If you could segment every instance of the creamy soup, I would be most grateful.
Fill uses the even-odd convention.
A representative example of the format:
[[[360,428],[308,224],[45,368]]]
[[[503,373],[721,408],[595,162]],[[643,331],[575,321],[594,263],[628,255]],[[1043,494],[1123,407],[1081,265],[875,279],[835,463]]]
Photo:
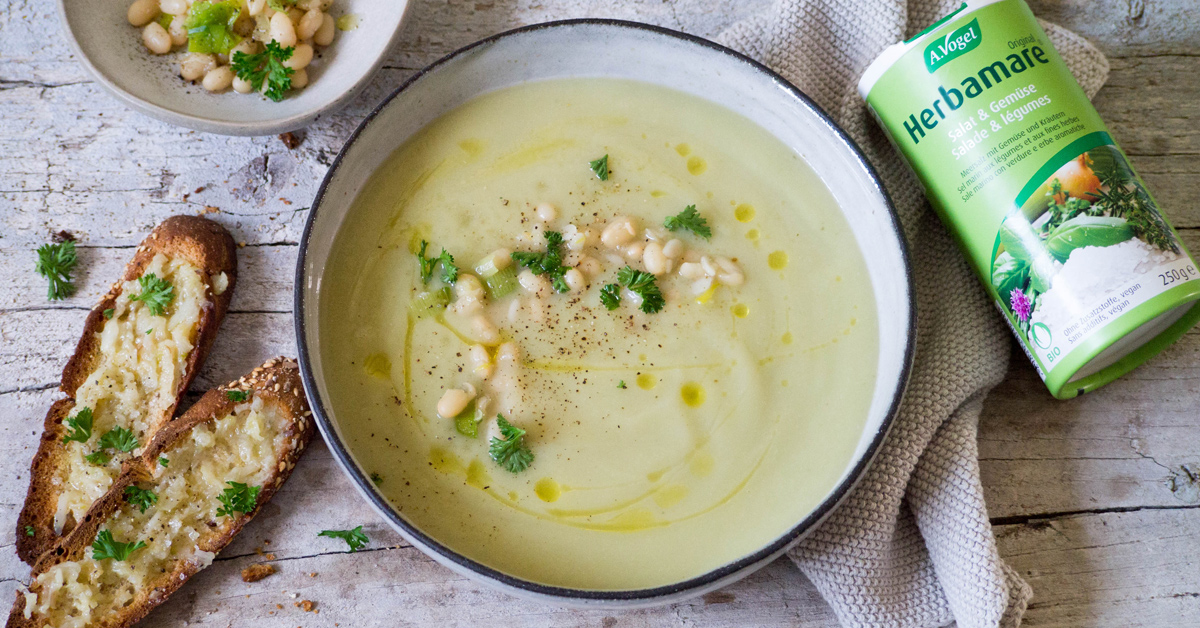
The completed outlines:
[[[397,511],[419,530],[458,553],[505,573],[540,584],[596,590],[636,589],[680,583],[762,549],[798,523],[829,494],[851,461],[866,420],[878,361],[878,327],[864,260],[829,191],[799,157],[752,122],[701,99],[655,86],[603,78],[538,82],[484,95],[441,117],[399,148],[371,178],[339,233],[320,285],[321,356],[331,408],[349,449]]]

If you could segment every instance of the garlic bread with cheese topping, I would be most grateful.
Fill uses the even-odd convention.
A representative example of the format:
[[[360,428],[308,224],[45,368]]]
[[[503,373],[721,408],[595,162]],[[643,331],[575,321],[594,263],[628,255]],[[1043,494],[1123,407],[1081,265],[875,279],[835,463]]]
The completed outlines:
[[[7,624],[8,628],[125,628],[141,619],[210,562],[256,514],[285,481],[316,431],[303,392],[296,362],[277,357],[233,384],[209,391],[184,414],[161,430],[140,455],[130,460],[108,490],[80,520],[80,524],[35,562],[28,590],[19,590]]]
[[[230,302],[236,278],[236,246],[230,234],[216,222],[193,216],[174,216],[164,221],[142,242],[122,276],[90,312],[74,354],[64,368],[60,389],[68,397],[55,403],[46,417],[42,438],[33,461],[27,498],[18,520],[16,543],[20,558],[30,564],[61,537],[70,532],[96,500],[107,491],[126,460],[139,453],[172,418],[178,404],[208,353]]]

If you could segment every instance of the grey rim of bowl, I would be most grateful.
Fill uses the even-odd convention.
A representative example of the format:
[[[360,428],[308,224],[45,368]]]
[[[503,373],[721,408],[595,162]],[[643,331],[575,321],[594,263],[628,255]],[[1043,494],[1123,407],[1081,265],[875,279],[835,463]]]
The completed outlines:
[[[709,40],[685,33],[643,23],[620,20],[585,18],[541,23],[509,30],[472,43],[445,56],[410,77],[373,109],[352,134],[331,165],[319,188],[302,235],[295,276],[293,316],[302,378],[318,427],[339,463],[374,507],[396,526],[445,559],[501,584],[541,595],[580,601],[637,602],[675,595],[720,581],[762,561],[782,553],[798,542],[842,501],[872,463],[894,422],[910,376],[915,348],[916,316],[913,279],[908,249],[895,208],[877,174],[854,141],[809,97],[774,71],[742,54]],[[900,248],[909,299],[907,331],[902,369],[888,411],[867,450],[851,472],[819,506],[791,529],[758,551],[698,576],[681,582],[653,588],[622,590],[587,590],[544,585],[512,576],[461,555],[424,533],[401,517],[393,506],[377,492],[369,479],[361,474],[347,449],[336,435],[312,376],[304,322],[304,270],[309,237],[327,187],[341,160],[371,121],[399,95],[422,78],[463,53],[502,39],[538,30],[579,25],[637,29],[685,41],[734,58],[752,70],[764,74],[801,103],[834,131],[866,171],[885,202],[892,227]]]
[[[105,91],[130,108],[142,114],[166,123],[202,132],[224,135],[251,137],[273,135],[304,128],[322,116],[341,109],[366,86],[378,71],[388,53],[396,44],[407,14],[415,0],[409,0],[388,43],[366,73],[353,85],[340,95],[314,111],[295,115],[268,123],[242,123],[222,121],[178,112],[147,101],[117,86],[91,60],[85,53],[76,38],[66,14],[65,0],[57,0],[57,10],[64,36],[86,71]],[[374,116],[377,108],[372,111],[367,120]]]

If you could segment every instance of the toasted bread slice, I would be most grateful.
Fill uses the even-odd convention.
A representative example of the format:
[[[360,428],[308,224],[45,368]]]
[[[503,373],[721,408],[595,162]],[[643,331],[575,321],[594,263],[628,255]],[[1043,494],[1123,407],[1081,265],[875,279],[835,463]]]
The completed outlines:
[[[64,369],[60,389],[69,397],[55,403],[47,415],[39,448],[32,462],[29,490],[18,523],[16,542],[18,555],[29,564],[71,529],[120,472],[122,461],[138,450],[128,451],[128,438],[118,447],[101,447],[104,434],[116,428],[132,431],[139,448],[145,446],[172,418],[178,404],[206,356],[229,305],[236,276],[236,245],[227,231],[217,223],[195,216],[175,216],[162,222],[137,249],[123,276],[89,313],[76,350]],[[67,424],[81,417],[92,416],[87,438]],[[63,440],[69,434],[79,436],[80,440]]]
[[[123,472],[81,520],[78,526],[35,562],[28,591],[19,591],[7,624],[8,628],[119,628],[130,626],[164,601],[193,575],[210,564],[215,556],[256,515],[286,480],[315,432],[295,361],[280,358],[270,361],[235,383],[209,391],[189,411],[160,431],[141,455],[126,462]],[[239,488],[257,493],[252,502],[233,500],[250,512],[223,512],[228,506],[222,494]],[[146,544],[120,559],[95,555],[97,550],[114,549],[105,539],[121,544],[115,553],[141,542]],[[245,398],[236,392],[231,399],[229,390],[249,392]]]

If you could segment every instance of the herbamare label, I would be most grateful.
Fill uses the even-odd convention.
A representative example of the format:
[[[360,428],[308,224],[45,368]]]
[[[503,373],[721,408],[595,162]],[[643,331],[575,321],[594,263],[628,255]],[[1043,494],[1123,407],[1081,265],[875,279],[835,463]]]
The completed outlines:
[[[1025,4],[1019,0],[1004,0],[969,12],[938,27],[879,76],[867,97],[870,107],[922,181],[933,204],[955,234],[982,279],[1052,390],[1058,390],[1084,363],[1078,356],[1090,351],[1087,359],[1137,325],[1113,325],[1132,312],[1147,321],[1176,305],[1173,301],[1200,277],[1194,263]]]

